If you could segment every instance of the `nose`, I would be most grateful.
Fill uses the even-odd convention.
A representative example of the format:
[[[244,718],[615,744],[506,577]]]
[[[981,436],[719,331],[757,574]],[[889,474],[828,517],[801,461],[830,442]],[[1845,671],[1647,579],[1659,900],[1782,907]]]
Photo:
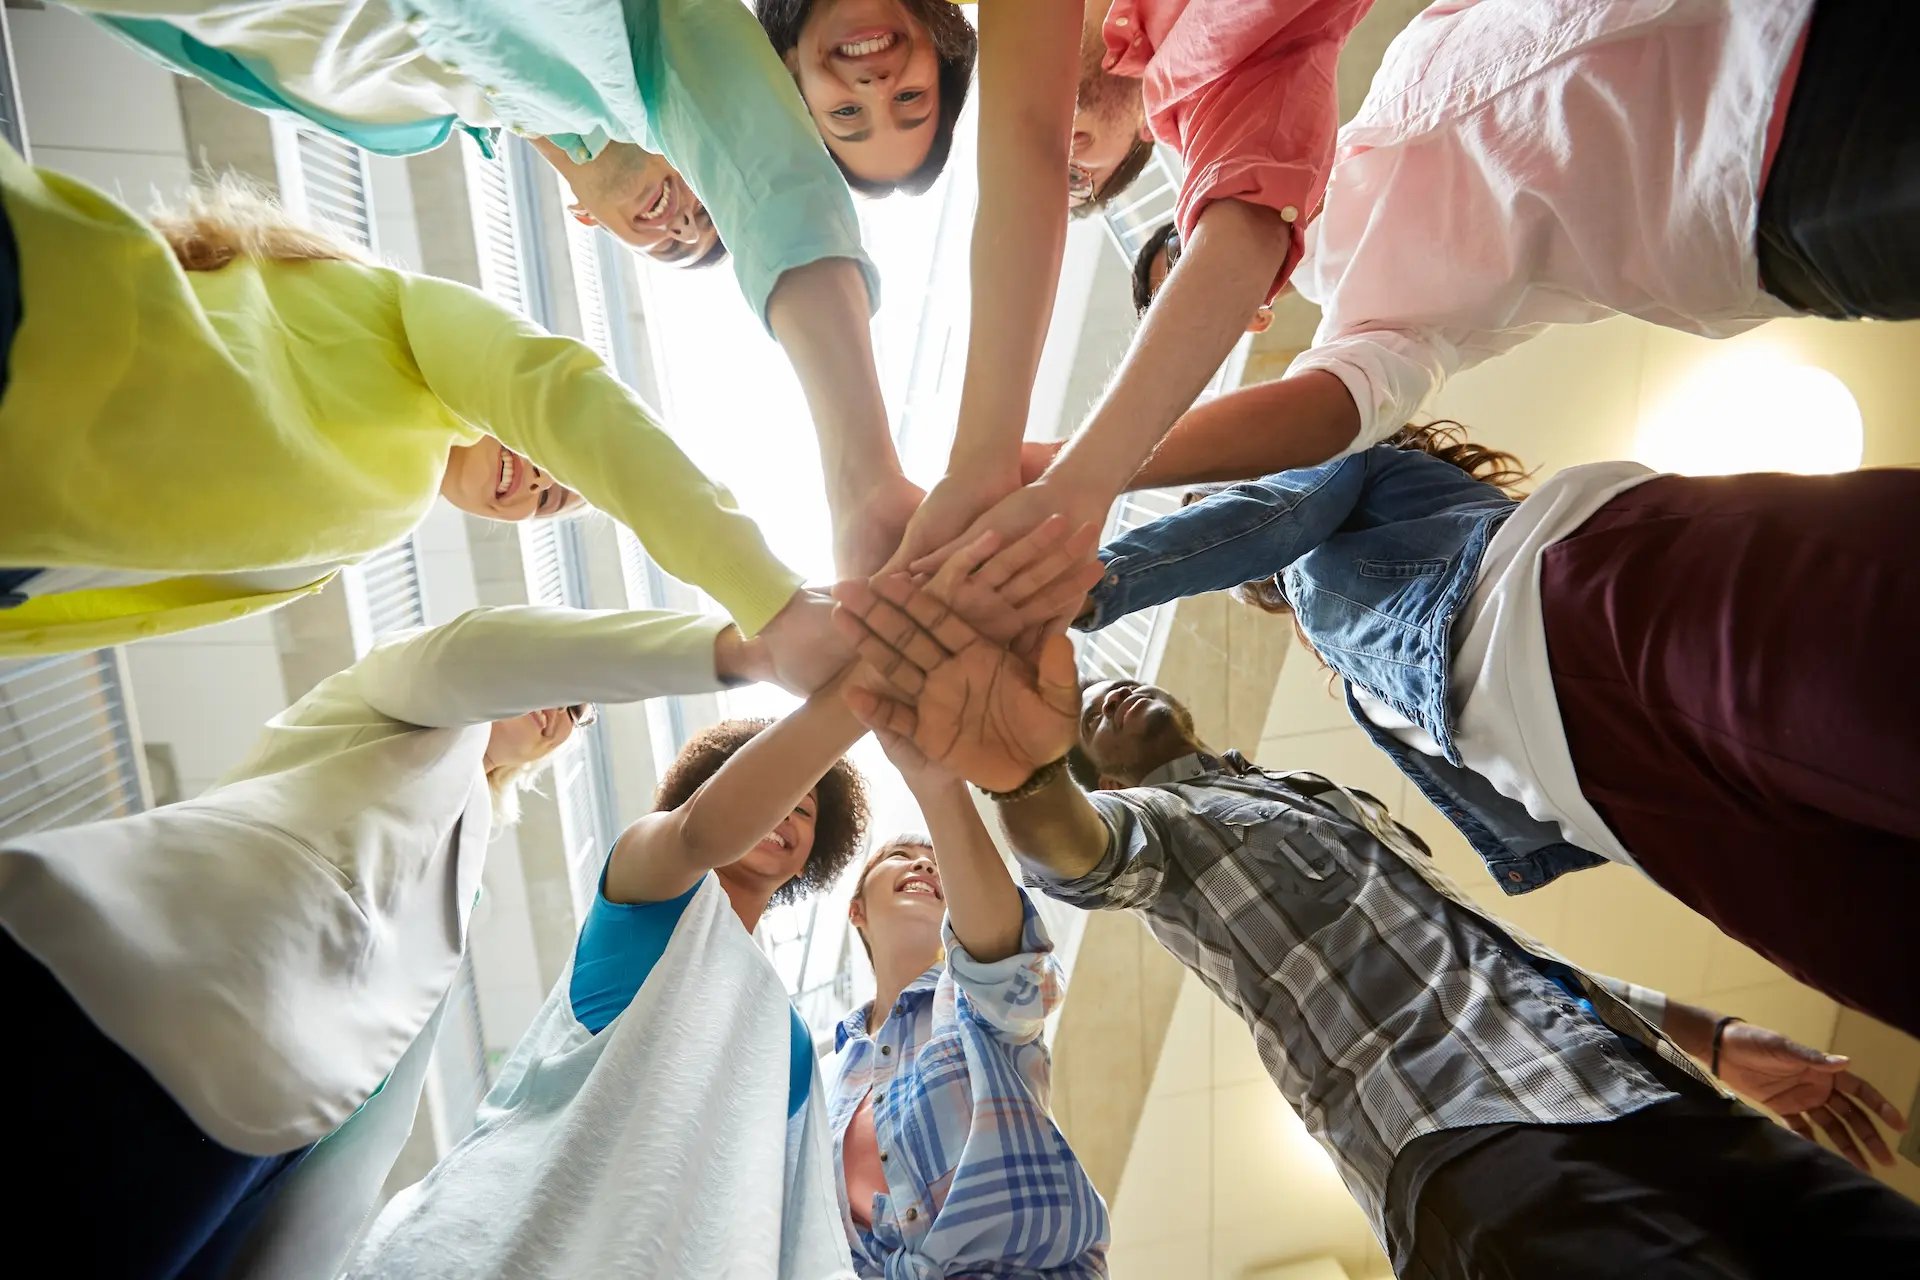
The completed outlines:
[[[1133,692],[1133,687],[1124,685],[1117,685],[1102,699],[1101,708],[1102,719],[1109,718],[1118,705],[1122,701]]]
[[[535,465],[528,463],[529,471],[528,487],[536,495],[552,487],[554,483],[553,478]]]
[[[920,856],[911,862],[908,869],[910,873],[930,874],[935,872],[935,865],[928,856]]]
[[[692,243],[697,239],[698,231],[692,210],[682,210],[668,226],[667,230],[673,240],[683,243]]]
[[[858,78],[857,82],[863,85],[874,83],[884,84],[890,79],[892,74],[891,69],[885,68],[879,68],[864,71]]]

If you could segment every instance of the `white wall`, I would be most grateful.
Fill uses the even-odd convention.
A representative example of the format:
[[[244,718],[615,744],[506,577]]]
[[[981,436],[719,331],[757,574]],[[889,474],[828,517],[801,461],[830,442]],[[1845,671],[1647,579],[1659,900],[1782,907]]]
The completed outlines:
[[[136,53],[89,20],[56,6],[43,9],[9,9],[8,20],[14,39],[24,118],[35,163],[76,175],[112,193],[137,210],[149,203],[153,192],[176,193],[189,181],[188,153],[172,73]]]

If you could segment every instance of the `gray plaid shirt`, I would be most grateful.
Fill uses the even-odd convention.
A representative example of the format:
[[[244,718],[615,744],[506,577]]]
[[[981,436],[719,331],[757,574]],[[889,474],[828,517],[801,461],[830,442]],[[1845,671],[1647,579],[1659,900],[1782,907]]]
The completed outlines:
[[[1142,787],[1090,796],[1112,833],[1106,855],[1091,874],[1064,882],[1028,865],[1030,882],[1076,907],[1138,910],[1161,943],[1246,1021],[1273,1081],[1333,1159],[1383,1241],[1387,1183],[1395,1157],[1409,1141],[1429,1132],[1493,1123],[1566,1123],[1610,1120],[1675,1096],[1628,1054],[1611,1025],[1707,1083],[1685,1056],[1598,980],[1568,967],[1595,1007],[1591,1014],[1527,956],[1566,963],[1477,911],[1432,866],[1427,850],[1377,803],[1311,774],[1282,775],[1255,769],[1231,752],[1224,761],[1191,754],[1160,769]]]

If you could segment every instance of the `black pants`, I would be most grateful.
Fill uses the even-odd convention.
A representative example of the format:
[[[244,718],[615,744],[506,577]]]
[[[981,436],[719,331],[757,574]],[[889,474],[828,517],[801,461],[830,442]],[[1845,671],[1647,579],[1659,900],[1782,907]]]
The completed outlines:
[[[1760,204],[1756,238],[1762,284],[1773,296],[1803,310],[1836,319],[1867,317],[1902,319],[1920,317],[1920,78],[1914,72],[1914,55],[1920,48],[1920,5],[1910,0],[1820,0],[1813,14],[1783,133]]]
[[[1920,1274],[1920,1207],[1841,1160],[1744,1107],[1698,1092],[1610,1122],[1556,1126],[1512,1126],[1431,1173],[1412,1207],[1412,1245],[1398,1272],[1402,1280],[1809,1280],[1815,1277],[1893,1277]]]
[[[17,1238],[61,1224],[49,1245],[61,1275],[116,1280],[217,1280],[284,1175],[306,1151],[260,1158],[228,1150],[208,1138],[135,1060],[104,1036],[68,996],[56,978],[0,929],[0,981],[15,1050],[0,1056],[0,1095],[13,1101],[4,1147],[10,1178],[7,1212]]]

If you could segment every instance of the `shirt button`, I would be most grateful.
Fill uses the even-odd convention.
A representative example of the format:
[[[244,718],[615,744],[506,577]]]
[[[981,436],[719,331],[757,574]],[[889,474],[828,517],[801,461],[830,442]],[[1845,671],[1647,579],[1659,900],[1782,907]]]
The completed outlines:
[[[879,1158],[883,1164],[888,1162],[889,1158],[889,1154],[881,1151]]]
[[[1290,204],[1283,207],[1280,211],[1280,215],[1285,222],[1292,223],[1296,221],[1298,216],[1298,210],[1296,206]]]
[[[229,616],[237,618],[245,615],[248,611],[248,606],[244,604],[234,604],[228,610]]]
[[[891,1046],[887,1045],[883,1045],[881,1048],[881,1054],[884,1056],[890,1056],[891,1052]]]
[[[907,1221],[911,1222],[917,1220],[917,1208],[909,1208],[905,1216]]]
[[[414,35],[420,35],[426,28],[426,21],[418,15],[407,19],[404,24],[405,31]]]
[[[499,87],[495,85],[487,85],[482,87],[483,94],[490,99],[498,97],[501,91]]]
[[[570,151],[570,156],[576,164],[587,164],[592,158],[585,146],[577,146]]]
[[[136,628],[139,634],[146,635],[152,635],[158,632],[158,623],[154,620],[149,619],[139,622]]]
[[[457,64],[451,61],[443,61],[440,63],[441,69],[449,73],[458,73],[460,68]]]
[[[1516,883],[1520,883],[1523,879],[1522,873],[1515,871],[1510,871],[1507,875],[1508,882]]]

